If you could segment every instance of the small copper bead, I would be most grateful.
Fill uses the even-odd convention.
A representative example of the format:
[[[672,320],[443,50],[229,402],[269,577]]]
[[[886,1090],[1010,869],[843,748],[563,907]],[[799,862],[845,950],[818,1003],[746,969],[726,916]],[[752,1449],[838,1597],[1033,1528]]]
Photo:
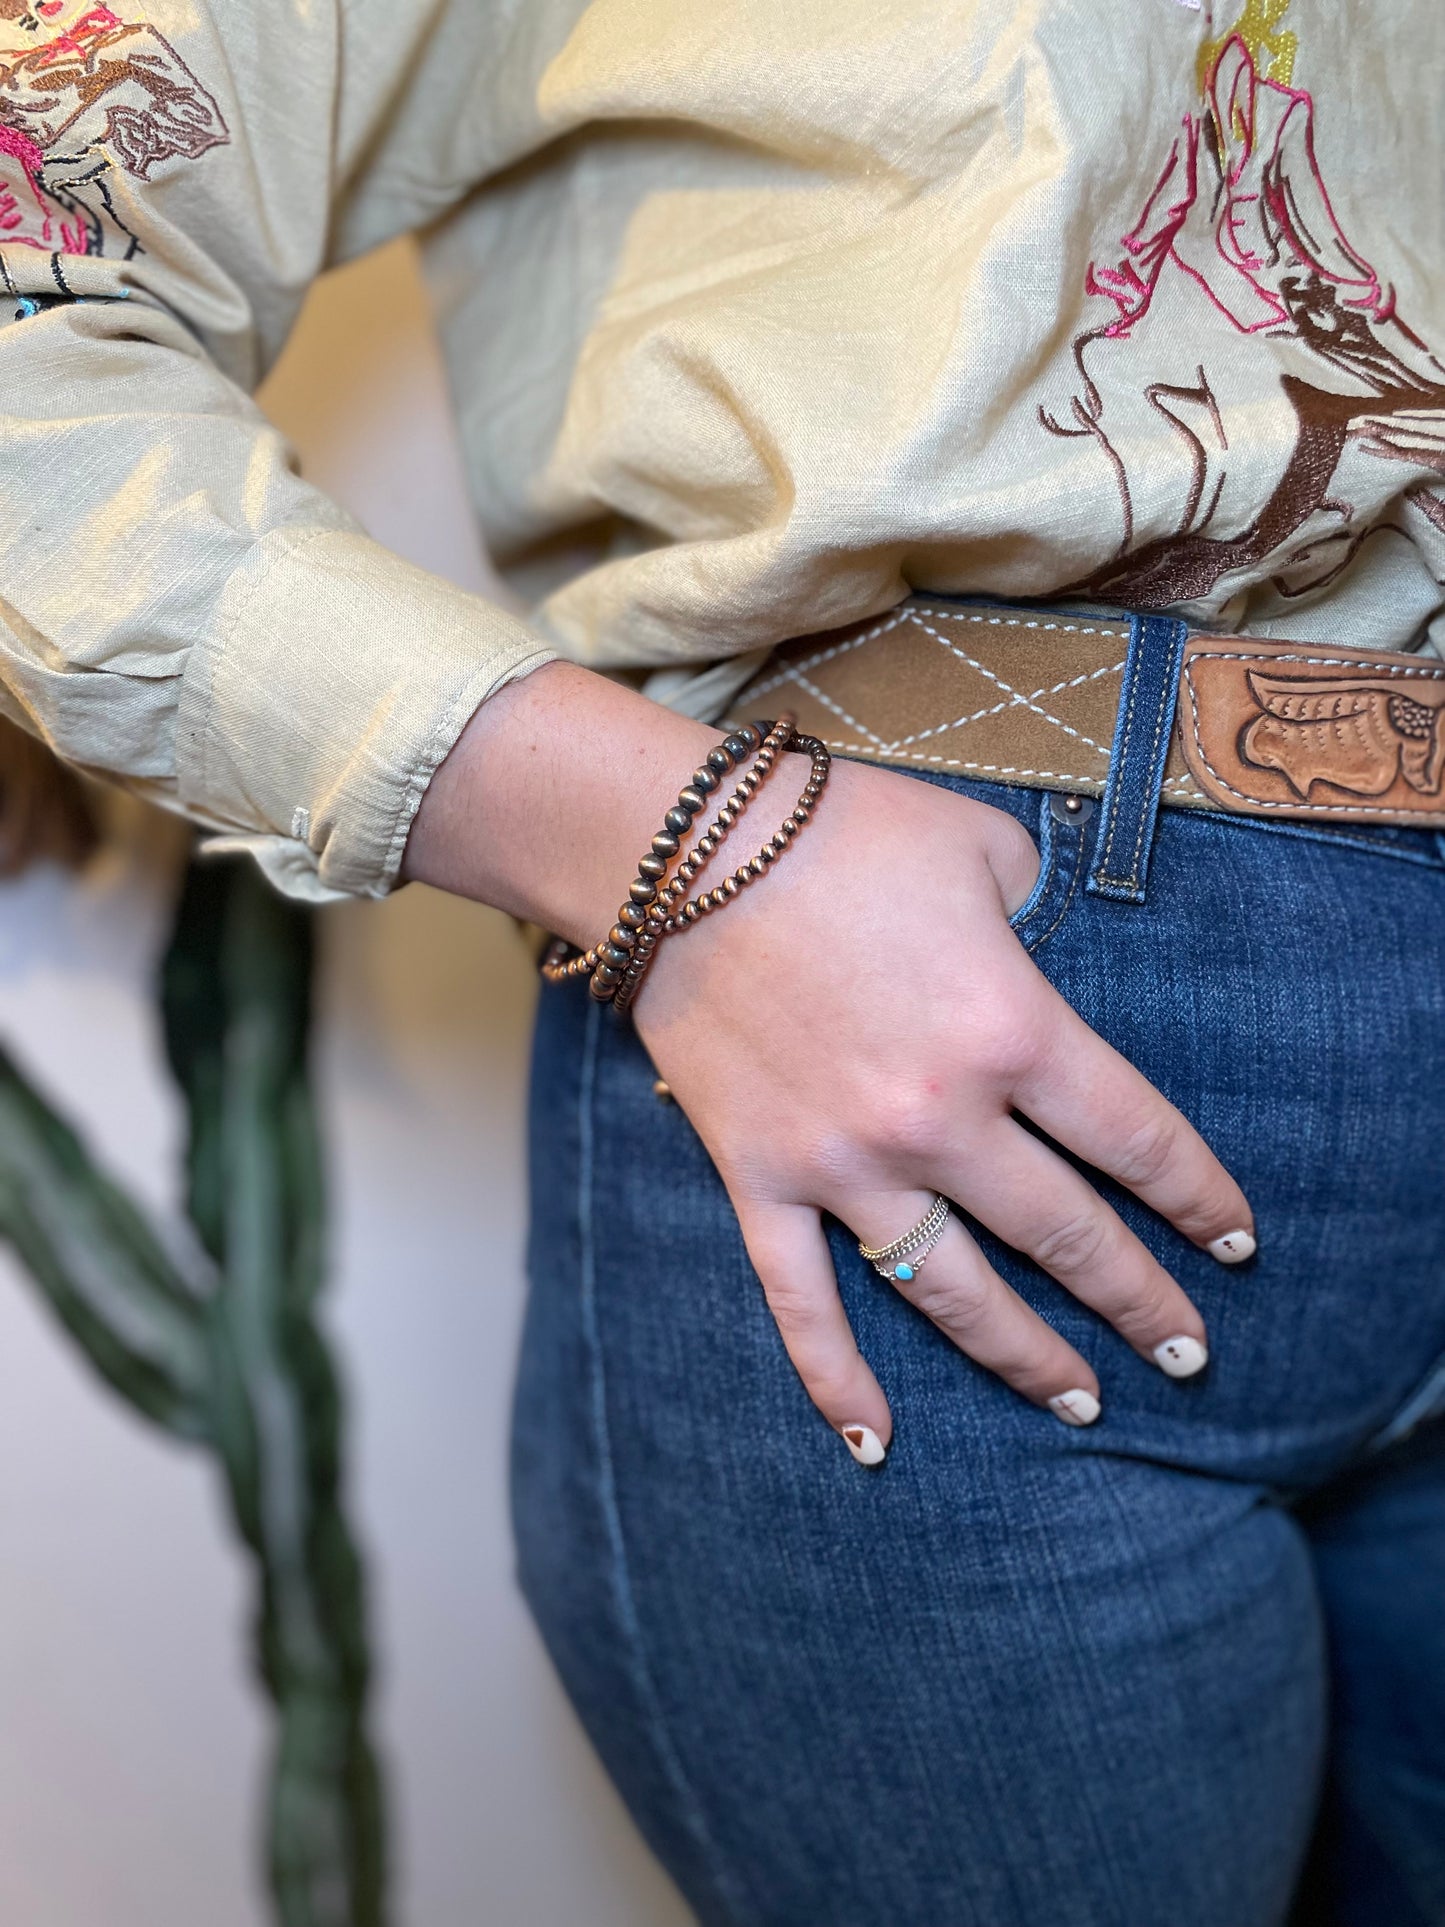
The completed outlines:
[[[638,869],[640,874],[654,880],[661,880],[667,873],[668,865],[665,859],[654,854],[646,854],[639,860]]]
[[[689,902],[682,910],[681,915],[685,922],[689,924],[695,923],[701,914],[700,906],[694,902]]]
[[[768,859],[761,850],[750,861],[748,868],[751,875],[756,877],[762,874]]]
[[[719,785],[720,777],[710,768],[704,764],[694,771],[691,781],[691,786],[705,795],[713,792]]]
[[[811,813],[811,806],[801,799],[794,807],[792,814],[795,821],[800,824],[806,821]]]
[[[693,817],[706,807],[706,797],[702,791],[690,784],[683,787],[678,796],[678,806],[687,810]]]
[[[688,831],[691,825],[692,813],[679,806],[675,806],[667,811],[663,819],[666,828],[680,836]]]
[[[680,845],[678,836],[665,829],[653,837],[651,846],[654,853],[662,857],[672,857],[678,852]]]
[[[728,751],[735,763],[746,759],[758,742],[757,734],[749,728],[746,734],[741,730],[731,734],[724,739],[723,747]]]
[[[635,906],[645,906],[652,903],[657,898],[657,885],[646,877],[637,877],[629,887],[629,894]]]
[[[770,842],[761,849],[754,861],[768,866],[775,861],[778,853]]]
[[[786,838],[791,839],[801,826],[794,817],[790,816],[785,818],[780,826],[779,833]]]
[[[727,898],[735,898],[739,893],[741,887],[736,875],[731,875],[725,879],[720,888]]]
[[[612,990],[600,980],[599,976],[595,975],[589,979],[589,991],[592,997],[601,1003],[609,1000],[612,994]]]
[[[618,923],[636,930],[640,929],[646,921],[646,912],[642,906],[634,902],[628,902],[621,906],[618,913]]]
[[[599,956],[601,964],[620,970],[625,969],[631,962],[631,952],[626,948],[607,942],[600,947]]]
[[[622,980],[623,970],[600,963],[593,973],[593,982],[599,982],[608,988],[615,988]]]
[[[727,774],[733,766],[734,758],[724,746],[720,745],[711,750],[706,759],[707,766],[720,777]]]
[[[619,923],[609,931],[607,941],[616,947],[630,950],[637,940],[637,932]]]

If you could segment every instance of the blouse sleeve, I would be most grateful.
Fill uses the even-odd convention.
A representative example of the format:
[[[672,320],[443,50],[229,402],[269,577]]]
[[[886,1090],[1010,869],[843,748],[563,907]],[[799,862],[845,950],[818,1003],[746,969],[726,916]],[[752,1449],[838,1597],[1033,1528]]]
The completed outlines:
[[[440,136],[449,95],[432,83],[426,117],[409,112],[411,90],[459,68],[443,59],[432,73],[418,49],[435,7],[354,0],[162,0],[84,8],[58,0],[36,33],[0,22],[0,708],[73,764],[128,784],[249,848],[292,895],[384,894],[394,881],[411,820],[428,780],[479,703],[553,653],[512,615],[390,555],[298,474],[292,452],[249,397],[285,339],[308,284],[344,244],[353,252],[441,211],[470,185],[454,145]],[[385,13],[388,33],[368,36],[367,15]]]

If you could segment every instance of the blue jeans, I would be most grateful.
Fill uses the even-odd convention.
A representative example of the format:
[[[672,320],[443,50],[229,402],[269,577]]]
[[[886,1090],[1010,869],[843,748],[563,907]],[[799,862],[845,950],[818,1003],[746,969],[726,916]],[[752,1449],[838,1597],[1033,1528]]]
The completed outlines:
[[[534,1070],[532,1288],[515,1419],[514,1501],[523,1585],[568,1691],[644,1833],[707,1927],[1298,1927],[1441,1927],[1445,1911],[1445,848],[1427,831],[1323,829],[1168,809],[1160,816],[1144,902],[1085,890],[1102,810],[1065,811],[1039,792],[936,778],[1015,814],[1040,840],[1044,871],[1015,927],[1061,994],[1192,1119],[1252,1198],[1261,1252],[1242,1272],[1224,1271],[1114,1185],[1100,1189],[1202,1309],[1213,1360],[1199,1381],[1170,1382],[1029,1262],[977,1232],[997,1270],[1092,1362],[1106,1388],[1105,1416],[1090,1430],[1065,1429],[976,1367],[872,1273],[837,1226],[832,1251],[854,1331],[891,1401],[898,1430],[885,1468],[861,1474],[803,1394],[779,1342],[718,1175],[683,1113],[657,1096],[641,1043],[576,985],[543,992]]]

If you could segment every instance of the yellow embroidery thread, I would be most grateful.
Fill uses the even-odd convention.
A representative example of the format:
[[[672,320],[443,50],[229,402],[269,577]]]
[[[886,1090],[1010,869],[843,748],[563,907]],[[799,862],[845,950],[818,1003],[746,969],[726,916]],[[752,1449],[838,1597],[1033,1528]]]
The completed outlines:
[[[1205,41],[1199,52],[1198,79],[1201,92],[1205,90],[1209,75],[1221,51],[1231,38],[1239,38],[1247,48],[1257,68],[1268,79],[1287,86],[1291,83],[1298,43],[1296,33],[1276,30],[1291,4],[1291,0],[1247,0],[1242,13],[1233,26],[1216,38]]]

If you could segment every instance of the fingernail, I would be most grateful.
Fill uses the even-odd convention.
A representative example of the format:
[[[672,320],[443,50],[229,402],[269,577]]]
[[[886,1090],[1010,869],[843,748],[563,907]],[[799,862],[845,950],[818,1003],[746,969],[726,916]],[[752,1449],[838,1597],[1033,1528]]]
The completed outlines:
[[[1100,1400],[1085,1389],[1076,1389],[1054,1396],[1048,1400],[1049,1407],[1064,1424],[1074,1427],[1083,1427],[1091,1425],[1098,1419],[1101,1409]]]
[[[1153,1356],[1163,1371],[1172,1378],[1185,1378],[1195,1375],[1204,1368],[1208,1361],[1207,1347],[1194,1337],[1185,1335],[1168,1339],[1154,1349]]]
[[[853,1457],[859,1464],[870,1467],[880,1465],[886,1457],[886,1450],[876,1433],[869,1427],[862,1425],[848,1425],[840,1428],[841,1434]]]
[[[1255,1254],[1257,1247],[1256,1238],[1247,1230],[1234,1230],[1210,1241],[1207,1248],[1213,1257],[1222,1264],[1230,1265],[1243,1263]]]

